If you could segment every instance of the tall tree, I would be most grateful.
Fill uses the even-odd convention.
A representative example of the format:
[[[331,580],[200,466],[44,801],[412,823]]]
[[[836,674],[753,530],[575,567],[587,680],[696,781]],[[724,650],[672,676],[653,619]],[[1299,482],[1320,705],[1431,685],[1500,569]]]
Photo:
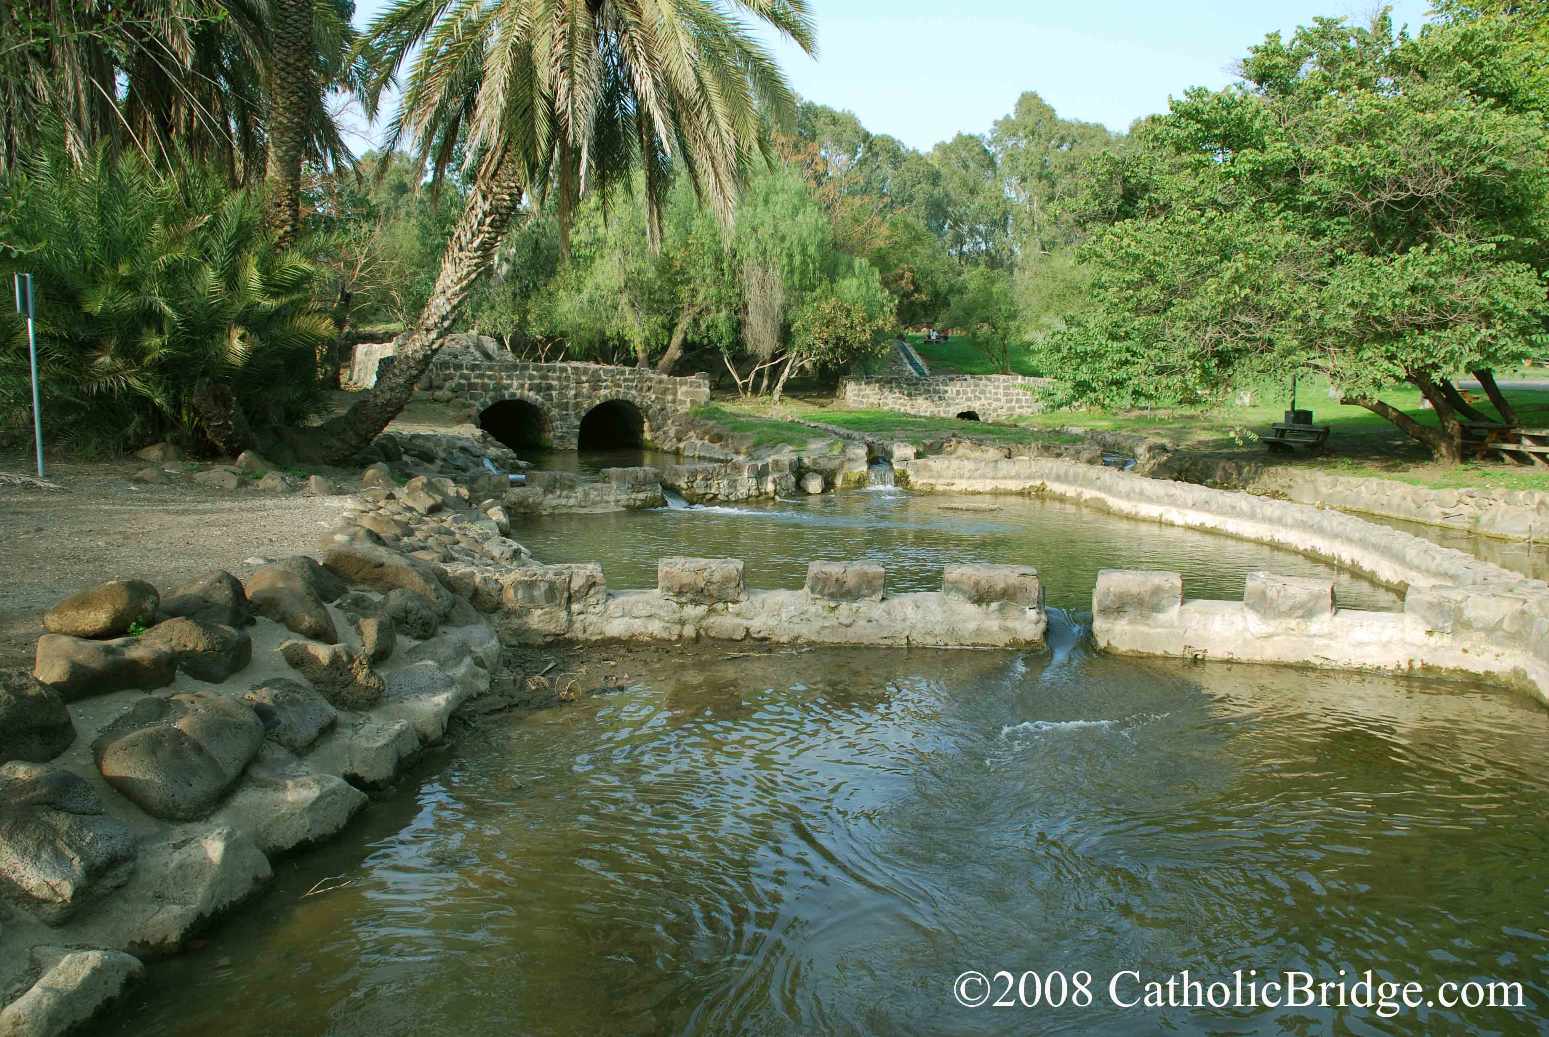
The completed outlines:
[[[949,250],[960,262],[1002,267],[1010,264],[1013,254],[1010,232],[1011,208],[1001,177],[996,156],[982,137],[961,132],[949,141],[938,144],[931,152],[930,161],[940,172],[945,214],[944,237]]]
[[[272,18],[270,28],[268,72],[269,82],[268,147],[266,175],[270,228],[279,245],[288,246],[298,233],[301,168],[311,109],[316,97],[315,52],[313,41],[313,0],[271,0]]]
[[[649,4],[622,0],[460,0],[400,0],[372,25],[369,58],[380,74],[367,93],[373,111],[396,70],[413,55],[413,66],[393,123],[393,144],[403,138],[440,174],[461,145],[473,181],[461,221],[452,235],[433,294],[390,370],[366,397],[323,428],[316,447],[327,458],[345,460],[370,442],[411,398],[416,383],[438,352],[526,194],[557,190],[561,225],[568,223],[577,197],[589,190],[607,190],[635,167],[642,168],[649,237],[659,242],[660,206],[673,162],[721,217],[729,220],[741,182],[754,158],[771,156],[768,133],[771,120],[789,119],[795,99],[773,57],[742,21],[742,15],[763,23],[810,53],[816,46],[806,0],[657,0]]]
[[[1079,189],[1082,168],[1089,157],[1115,147],[1118,137],[1099,124],[1064,119],[1035,92],[1025,92],[1018,99],[1012,112],[995,123],[989,139],[1008,193],[1015,203],[1013,211],[1020,251],[1040,254],[1075,243],[1078,229],[1067,204]]]

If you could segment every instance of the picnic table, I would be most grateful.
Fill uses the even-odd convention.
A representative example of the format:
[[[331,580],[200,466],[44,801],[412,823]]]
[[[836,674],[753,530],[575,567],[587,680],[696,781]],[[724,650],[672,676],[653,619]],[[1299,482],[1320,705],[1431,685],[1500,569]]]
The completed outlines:
[[[1291,451],[1300,446],[1312,450],[1320,450],[1326,445],[1330,432],[1330,426],[1282,422],[1273,424],[1263,440],[1267,448],[1278,451]]]
[[[1542,467],[1549,467],[1549,429],[1516,428],[1507,430],[1486,444],[1486,450],[1500,454],[1504,458],[1523,464],[1529,464]]]

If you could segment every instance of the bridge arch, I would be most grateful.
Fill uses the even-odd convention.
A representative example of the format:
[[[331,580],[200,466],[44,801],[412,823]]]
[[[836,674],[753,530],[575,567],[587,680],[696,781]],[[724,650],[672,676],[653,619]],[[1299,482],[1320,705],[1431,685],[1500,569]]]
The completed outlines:
[[[503,445],[515,451],[548,448],[554,444],[554,425],[546,410],[536,401],[521,397],[502,397],[489,402],[478,412],[477,421],[480,428]]]
[[[634,401],[626,398],[616,397],[601,401],[589,407],[580,418],[577,436],[578,450],[643,449],[649,437],[649,423],[646,410]]]

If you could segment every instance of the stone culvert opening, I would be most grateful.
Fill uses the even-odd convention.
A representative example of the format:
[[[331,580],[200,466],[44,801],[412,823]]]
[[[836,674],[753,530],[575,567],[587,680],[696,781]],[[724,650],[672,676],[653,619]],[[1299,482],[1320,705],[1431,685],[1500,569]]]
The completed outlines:
[[[478,417],[478,426],[503,445],[513,450],[548,447],[552,440],[549,419],[538,406],[526,400],[500,400],[481,411]]]
[[[969,410],[960,412],[956,415],[956,419],[965,421],[978,422],[981,420],[976,411]]]
[[[623,400],[610,400],[598,405],[587,412],[580,422],[578,437],[578,449],[584,451],[601,451],[643,447],[645,443],[645,417],[636,405]]]

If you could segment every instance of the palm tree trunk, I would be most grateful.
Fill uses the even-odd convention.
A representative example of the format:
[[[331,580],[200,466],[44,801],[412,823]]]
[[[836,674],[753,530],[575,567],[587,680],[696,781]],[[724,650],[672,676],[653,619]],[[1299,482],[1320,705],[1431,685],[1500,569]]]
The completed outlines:
[[[487,179],[482,176],[472,187],[463,213],[449,241],[435,286],[413,331],[401,345],[392,364],[368,393],[343,413],[293,445],[307,458],[342,464],[368,445],[409,402],[419,381],[450,334],[475,283],[489,268],[523,193],[520,184],[512,170],[501,170]]]
[[[306,138],[307,118],[315,90],[312,0],[273,0],[269,68],[269,115],[267,123],[268,148],[266,178],[268,193],[268,223],[279,247],[292,245],[300,226],[299,198],[301,164]]]

